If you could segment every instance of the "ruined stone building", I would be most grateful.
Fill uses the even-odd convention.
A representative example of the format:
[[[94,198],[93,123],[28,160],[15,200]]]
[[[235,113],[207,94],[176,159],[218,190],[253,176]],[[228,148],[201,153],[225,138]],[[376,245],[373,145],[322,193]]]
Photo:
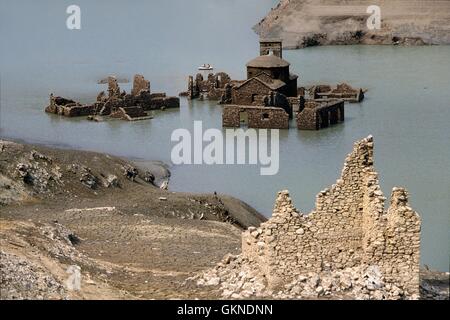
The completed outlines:
[[[364,91],[362,88],[356,89],[345,83],[341,83],[343,84],[339,84],[334,88],[328,85],[317,85],[313,86],[310,90],[311,91],[312,99],[317,100],[342,99],[347,102],[356,103],[361,102],[364,98]]]
[[[90,105],[83,105],[73,100],[57,96],[56,97],[52,94],[50,94],[49,101],[49,105],[45,109],[46,112],[60,115],[70,117],[83,116],[87,116],[93,114],[93,107]]]
[[[207,80],[199,73],[196,77],[190,76],[188,82],[188,91],[180,94],[191,99],[198,98],[206,98],[219,101],[219,104],[226,105],[223,109],[223,126],[238,127],[245,124],[250,128],[260,128],[289,129],[289,123],[285,121],[286,113],[289,119],[295,118],[298,130],[318,130],[344,121],[344,102],[361,102],[365,96],[362,89],[355,89],[345,83],[337,85],[334,89],[328,85],[316,85],[308,90],[297,86],[298,76],[290,72],[290,63],[283,59],[282,41],[274,39],[261,39],[260,44],[260,55],[247,63],[246,68],[247,80],[232,80],[228,74],[222,72],[208,75]],[[275,111],[274,107],[279,108],[285,112]],[[240,114],[239,119],[236,114]]]
[[[385,198],[380,188],[377,175],[373,166],[373,138],[369,137],[354,144],[353,152],[347,156],[341,176],[333,186],[320,192],[317,196],[315,209],[306,216],[295,208],[286,190],[278,193],[272,217],[257,228],[252,228],[242,234],[242,258],[252,264],[264,278],[270,288],[279,288],[302,275],[310,273],[333,272],[361,266],[373,268],[381,272],[375,289],[401,288],[404,298],[419,297],[419,266],[421,221],[417,213],[409,206],[407,190],[400,188],[394,188],[391,195],[390,206],[386,211],[384,205]]]
[[[318,130],[340,122],[344,121],[344,100],[338,100],[322,102],[311,100],[303,103],[298,112],[296,117],[297,125],[298,129],[305,130]]]
[[[223,72],[213,74],[209,74],[207,79],[203,78],[202,74],[197,74],[195,78],[190,76],[188,82],[188,91],[182,94],[192,99],[200,97],[203,93],[208,99],[218,100],[223,104],[228,103],[242,105],[260,105],[266,96],[276,93],[282,94],[288,97],[297,97],[297,82],[298,76],[290,73],[289,62],[282,59],[282,43],[278,40],[261,40],[260,45],[260,55],[247,63],[247,80],[232,80],[229,75]]]
[[[142,75],[134,75],[133,86],[130,95],[120,89],[117,79],[114,77],[108,77],[108,87],[107,94],[103,91],[99,93],[95,102],[91,104],[83,105],[72,100],[59,97],[55,97],[51,93],[49,104],[45,109],[46,112],[70,117],[83,116],[109,116],[112,118],[119,118],[127,120],[140,120],[152,118],[148,111],[169,108],[179,108],[180,104],[178,97],[167,97],[165,93],[151,93],[150,88],[150,81],[146,80]]]
[[[282,108],[272,107],[246,106],[232,105],[225,105],[223,108],[223,127],[240,127],[242,119],[242,114],[245,113],[247,119],[245,119],[249,128],[274,129],[289,129],[289,116]]]
[[[222,102],[223,97],[227,96],[233,82],[228,74],[224,72],[220,72],[215,74],[210,73],[206,80],[201,73],[198,73],[195,78],[195,80],[193,76],[189,76],[188,81],[188,91],[180,94],[182,96],[186,96],[190,99],[193,99],[205,96],[211,100],[217,100]]]
[[[281,93],[288,97],[297,97],[297,82],[298,76],[294,74],[290,73],[290,63],[281,58],[282,54],[281,45],[279,46],[277,55],[266,47],[272,42],[260,41],[261,53],[269,53],[257,57],[247,63],[247,80],[232,88],[232,104],[251,105],[261,97],[266,96],[274,92]],[[274,43],[279,45],[279,42]]]

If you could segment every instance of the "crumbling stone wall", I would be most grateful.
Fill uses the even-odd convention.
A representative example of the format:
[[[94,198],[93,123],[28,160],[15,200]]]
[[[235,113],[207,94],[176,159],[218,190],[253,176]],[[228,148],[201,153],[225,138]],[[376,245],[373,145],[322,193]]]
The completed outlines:
[[[265,106],[271,106],[281,108],[289,115],[289,118],[292,118],[293,114],[293,108],[291,104],[289,99],[284,95],[280,93],[276,92],[272,92],[267,98],[267,105]]]
[[[48,113],[52,113],[69,117],[82,116],[92,115],[94,112],[94,105],[82,105],[79,103],[72,100],[50,94],[49,101],[49,105],[44,109]]]
[[[287,97],[287,98],[292,109],[292,112],[299,112],[303,110],[305,106],[305,98],[301,95],[297,96],[299,97]]]
[[[409,207],[407,193],[403,188],[393,188],[389,210],[385,211],[384,206],[385,197],[381,191],[373,164],[373,140],[370,136],[354,144],[353,152],[347,156],[341,176],[332,187],[321,191],[316,198],[316,208],[308,215],[302,214],[295,208],[287,190],[279,192],[276,200],[272,217],[258,228],[253,228],[243,233],[242,250],[242,257],[254,264],[265,277],[269,286],[273,288],[279,288],[293,280],[300,275],[306,275],[310,272],[336,271],[359,266],[375,268],[381,272],[385,284],[402,288],[406,297],[418,297],[419,291],[420,219],[417,213]]]
[[[378,262],[381,266],[385,277],[388,282],[396,282],[401,281],[406,289],[413,293],[418,292],[419,278],[420,242],[420,236],[421,224],[420,219],[417,214],[408,204],[408,194],[406,190],[401,188],[394,188],[392,193],[390,206],[387,212],[386,228],[384,231],[384,246],[379,246],[375,252],[375,256],[379,258]]]
[[[304,102],[300,101],[300,110],[297,114],[297,125],[298,129],[303,130],[318,130],[340,122],[344,121],[345,117],[344,112],[344,100],[338,100],[322,102],[316,101],[308,101]]]
[[[361,102],[364,98],[364,92],[362,88],[354,88],[349,85],[345,83],[341,83],[343,84],[339,84],[334,88],[328,85],[319,85],[313,86],[310,90],[311,94],[314,99],[343,99],[344,101],[356,103],[357,102]]]
[[[241,127],[241,113],[246,113],[247,117],[247,122],[248,128],[278,129],[289,129],[289,116],[282,108],[272,107],[244,106],[232,105],[227,105],[223,106],[222,123],[224,127]]]
[[[262,83],[263,82],[257,81],[255,77],[253,80],[249,81],[241,86],[232,88],[232,100],[234,104],[245,105],[256,105],[258,102],[258,97],[263,97],[269,95],[274,91]]]
[[[223,94],[222,95],[220,99],[219,104],[228,104],[232,103],[232,87],[233,87],[231,83],[229,83],[225,85]]]
[[[46,112],[70,117],[98,115],[103,116],[109,116],[127,119],[148,119],[152,116],[143,113],[152,110],[171,108],[180,108],[180,101],[178,97],[167,97],[165,93],[150,93],[150,82],[141,75],[135,75],[131,94],[127,94],[125,91],[121,92],[117,79],[114,77],[108,77],[108,95],[103,91],[98,94],[96,101],[92,104],[81,105],[80,103],[60,97],[55,97],[51,93],[49,104],[45,109]]]
[[[120,107],[110,115],[113,118],[119,118],[125,120],[132,121],[149,119],[153,117],[152,116],[147,114],[143,109],[142,107],[138,106],[135,106],[131,107]]]
[[[150,92],[150,81],[146,80],[143,75],[135,75],[134,78],[133,83],[133,87],[131,93],[133,96],[137,96],[141,91],[142,90]]]
[[[225,86],[231,82],[231,78],[227,73],[223,72],[219,72],[214,75],[214,79],[215,87],[217,88],[221,88],[221,89],[225,88]]]
[[[186,96],[191,99],[198,98],[202,93],[206,94],[207,98],[211,100],[222,100],[222,96],[226,93],[226,86],[231,83],[232,80],[228,74],[224,72],[219,72],[215,74],[212,73],[208,74],[206,81],[202,74],[198,73],[195,77],[189,76],[188,81],[188,89],[186,93],[181,93],[181,95]]]
[[[108,92],[109,98],[120,98],[121,94],[117,79],[115,77],[109,76],[107,80],[108,80]]]

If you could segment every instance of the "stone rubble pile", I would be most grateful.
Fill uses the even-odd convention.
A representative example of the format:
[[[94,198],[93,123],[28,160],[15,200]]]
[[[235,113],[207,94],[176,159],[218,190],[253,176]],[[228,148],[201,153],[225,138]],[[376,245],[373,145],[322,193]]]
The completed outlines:
[[[298,276],[291,282],[275,290],[268,287],[265,277],[257,271],[255,264],[239,256],[228,255],[216,267],[191,278],[199,286],[217,286],[223,298],[240,299],[263,298],[286,299],[354,299],[362,300],[399,299],[405,299],[403,290],[397,286],[384,282],[384,278],[377,266],[361,266],[335,271],[325,271],[318,273],[311,272]]]
[[[46,224],[22,223],[16,233],[0,236],[0,284],[1,290],[0,299],[69,299],[69,293],[64,282],[68,276],[65,271],[69,264],[81,265],[86,269],[93,266],[93,262],[77,250],[74,244],[81,241],[73,232],[59,223]],[[21,248],[21,250],[11,250],[11,243],[16,248]]]
[[[0,271],[1,277],[0,284],[2,288],[2,299],[14,300],[21,299],[58,299],[62,296],[66,296],[66,290],[63,285],[41,267],[33,263],[18,256],[0,250]]]

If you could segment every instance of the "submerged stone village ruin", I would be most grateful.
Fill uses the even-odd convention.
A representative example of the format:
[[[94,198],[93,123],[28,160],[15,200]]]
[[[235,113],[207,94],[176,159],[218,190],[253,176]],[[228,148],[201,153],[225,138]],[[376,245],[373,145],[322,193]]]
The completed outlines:
[[[99,93],[95,102],[91,104],[87,104],[83,105],[75,101],[61,97],[56,97],[51,94],[49,104],[45,109],[46,112],[60,115],[68,117],[88,116],[88,119],[100,121],[106,116],[132,121],[148,119],[152,118],[151,110],[159,110],[167,108],[179,108],[180,102],[178,97],[167,97],[165,93],[151,93],[150,86],[150,81],[146,80],[143,75],[134,75],[133,85],[130,95],[120,89],[117,79],[111,76],[107,78],[108,90],[107,94],[103,91]]]
[[[205,80],[200,72],[195,77],[189,76],[187,91],[179,94],[190,99],[201,98],[216,100],[223,106],[222,115],[222,126],[227,127],[239,127],[244,124],[249,128],[280,129],[289,129],[290,120],[294,117],[298,130],[317,130],[345,121],[345,102],[361,102],[364,98],[364,90],[355,89],[345,83],[332,87],[328,85],[315,85],[310,88],[298,87],[298,76],[290,72],[290,63],[283,59],[282,41],[273,39],[260,40],[260,55],[247,63],[247,80],[233,80],[226,72],[210,73]],[[45,108],[46,112],[69,117],[86,116],[89,120],[102,121],[107,117],[133,121],[153,118],[152,110],[161,110],[180,107],[179,97],[169,97],[164,93],[151,93],[150,82],[141,75],[134,75],[132,92],[121,91],[116,77],[107,77],[108,91],[99,93],[94,103],[82,104],[73,100],[50,94],[49,105]]]
[[[242,253],[238,256],[228,256],[213,269],[208,270],[196,278],[198,285],[220,285],[223,297],[230,298],[268,297],[285,298],[311,298],[324,296],[346,298],[371,299],[419,299],[419,266],[421,221],[419,215],[409,206],[407,190],[400,188],[393,188],[389,208],[385,211],[384,204],[385,198],[380,188],[377,174],[373,165],[373,138],[370,136],[354,144],[353,150],[347,157],[340,177],[335,184],[319,193],[316,198],[316,208],[306,216],[294,207],[288,191],[278,192],[272,217],[257,228],[251,227],[242,234]]]
[[[328,85],[317,85],[307,90],[303,87],[297,87],[298,76],[290,72],[290,63],[282,58],[283,51],[281,40],[260,40],[260,55],[246,64],[247,80],[232,80],[230,76],[223,72],[208,75],[207,80],[199,73],[195,77],[189,76],[187,92],[179,94],[192,99],[205,97],[212,100],[218,100],[220,104],[225,105],[223,109],[223,127],[240,127],[243,122],[250,128],[289,129],[289,120],[295,116],[298,129],[307,130],[317,130],[344,121],[344,102],[361,102],[364,98],[364,93],[362,89],[355,89],[346,84],[341,84],[333,88]]]

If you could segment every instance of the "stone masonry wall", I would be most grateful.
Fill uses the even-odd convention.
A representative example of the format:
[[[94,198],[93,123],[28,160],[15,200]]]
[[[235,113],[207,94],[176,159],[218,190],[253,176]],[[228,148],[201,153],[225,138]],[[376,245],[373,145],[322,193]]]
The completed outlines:
[[[190,99],[194,99],[200,97],[201,93],[205,93],[208,99],[213,100],[220,100],[225,93],[225,89],[228,84],[232,81],[230,77],[227,73],[223,72],[219,72],[215,74],[212,73],[208,74],[207,79],[204,79],[203,75],[199,73],[194,77],[189,75],[188,82],[188,90],[179,94],[185,96],[186,96]]]
[[[353,152],[347,156],[341,176],[332,187],[321,191],[316,198],[316,208],[308,215],[301,214],[294,206],[287,191],[280,191],[277,197],[272,218],[265,222],[257,229],[253,228],[243,233],[242,250],[242,257],[254,263],[264,275],[270,288],[278,288],[288,283],[300,275],[305,275],[309,272],[336,271],[359,266],[375,268],[380,271],[386,284],[394,285],[402,289],[406,297],[418,297],[419,291],[420,217],[408,205],[407,192],[401,188],[394,188],[389,209],[385,212],[384,207],[385,198],[380,189],[376,172],[373,167],[373,140],[371,136],[354,144]]]
[[[223,127],[241,127],[240,116],[242,112],[247,113],[248,122],[247,120],[248,128],[275,129],[289,129],[289,115],[282,108],[272,107],[243,106],[232,105],[226,105],[223,107],[222,120]]]
[[[243,105],[254,105],[257,96],[263,97],[269,95],[273,91],[258,81],[251,81],[244,85],[238,88],[232,88],[232,100],[234,104]]]
[[[297,123],[297,128],[301,130],[318,130],[343,121],[345,117],[344,113],[345,111],[344,100],[322,101],[320,102],[316,100],[312,101],[305,101],[303,109],[297,113],[296,119]]]
[[[131,93],[134,96],[136,96],[143,90],[150,92],[150,81],[146,80],[143,75],[138,75],[138,74],[134,76],[133,85],[133,87]]]

